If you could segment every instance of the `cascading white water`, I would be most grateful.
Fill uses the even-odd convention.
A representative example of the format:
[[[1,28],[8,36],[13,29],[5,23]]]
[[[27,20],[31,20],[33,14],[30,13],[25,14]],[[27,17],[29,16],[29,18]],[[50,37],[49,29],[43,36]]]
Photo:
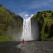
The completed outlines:
[[[31,17],[27,18],[29,19],[24,19],[23,24],[23,30],[21,40],[27,41],[32,40],[33,40],[31,33]]]

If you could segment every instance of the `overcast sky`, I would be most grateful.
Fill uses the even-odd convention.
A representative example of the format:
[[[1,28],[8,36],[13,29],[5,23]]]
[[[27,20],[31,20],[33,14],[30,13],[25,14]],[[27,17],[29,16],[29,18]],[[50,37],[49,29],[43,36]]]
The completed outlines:
[[[15,12],[15,13],[20,15],[25,18],[26,17],[31,16],[29,15],[34,14],[39,11],[44,10],[53,10],[53,0],[0,0],[0,4],[4,5],[6,8],[13,12]]]

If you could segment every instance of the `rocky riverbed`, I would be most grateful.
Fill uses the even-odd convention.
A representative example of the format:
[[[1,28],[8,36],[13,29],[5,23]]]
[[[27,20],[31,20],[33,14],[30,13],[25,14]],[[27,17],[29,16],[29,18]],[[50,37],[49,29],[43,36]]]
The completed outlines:
[[[51,41],[52,42],[47,41],[43,42],[41,41],[42,42],[38,41],[34,41],[36,42],[29,42],[23,45],[19,48],[18,49],[18,45],[16,46],[11,46],[7,47],[9,46],[1,47],[0,48],[0,53],[53,53],[53,42]]]

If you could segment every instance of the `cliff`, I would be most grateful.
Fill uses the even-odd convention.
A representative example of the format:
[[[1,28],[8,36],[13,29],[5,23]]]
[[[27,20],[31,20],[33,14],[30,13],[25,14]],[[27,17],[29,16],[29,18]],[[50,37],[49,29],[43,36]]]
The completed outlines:
[[[42,41],[49,40],[53,40],[53,11],[49,10],[45,11],[37,12],[37,14],[34,14],[34,15],[31,20],[34,19],[35,21],[33,22],[36,22],[37,20],[39,31],[39,40],[44,40]]]
[[[14,13],[13,13],[4,7],[5,6],[0,5],[0,41],[8,41],[13,39],[12,35],[13,37],[12,33],[13,35],[12,30],[13,32],[16,27],[18,31],[21,31],[21,28],[23,24],[23,20],[21,16],[17,15]],[[11,32],[12,34],[9,33]],[[10,30],[11,30],[12,31],[10,31]]]

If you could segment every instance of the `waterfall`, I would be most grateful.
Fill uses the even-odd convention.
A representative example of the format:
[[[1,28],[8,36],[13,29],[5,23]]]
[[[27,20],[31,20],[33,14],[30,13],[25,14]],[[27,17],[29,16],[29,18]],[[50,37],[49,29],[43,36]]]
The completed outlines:
[[[21,38],[21,40],[28,41],[33,40],[31,33],[31,17],[27,18],[29,19],[24,19],[23,24],[23,30]]]

